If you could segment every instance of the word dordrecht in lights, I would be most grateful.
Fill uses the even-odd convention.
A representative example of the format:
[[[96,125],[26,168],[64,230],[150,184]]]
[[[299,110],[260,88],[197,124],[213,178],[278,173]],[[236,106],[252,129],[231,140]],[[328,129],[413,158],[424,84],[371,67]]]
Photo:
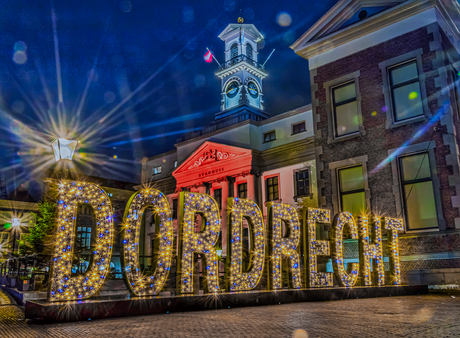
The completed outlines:
[[[228,232],[227,265],[225,283],[219,277],[219,261],[216,248],[222,227],[217,202],[209,195],[181,191],[179,198],[179,223],[177,269],[177,294],[192,294],[198,286],[193,284],[194,256],[199,253],[202,258],[202,269],[207,292],[215,293],[223,291],[248,291],[256,288],[266,270],[269,290],[281,289],[286,278],[290,288],[333,287],[333,273],[318,271],[317,256],[331,256],[335,275],[342,286],[350,288],[356,285],[380,287],[384,285],[385,275],[383,265],[381,228],[388,231],[388,248],[390,265],[390,284],[401,285],[398,233],[403,229],[403,219],[372,217],[372,225],[367,215],[356,218],[350,213],[342,212],[333,217],[331,241],[316,239],[316,228],[318,223],[331,224],[330,210],[311,207],[303,211],[303,218],[299,216],[294,206],[283,203],[268,203],[268,224],[264,224],[262,213],[256,203],[247,199],[229,198]],[[63,180],[59,186],[59,192],[56,239],[50,290],[50,301],[68,301],[89,298],[97,292],[105,281],[111,259],[114,234],[113,210],[110,198],[101,187],[92,183]],[[168,278],[175,249],[171,209],[166,196],[158,190],[149,188],[134,193],[126,206],[123,221],[123,253],[121,257],[123,276],[129,290],[133,296],[154,296],[160,293]],[[75,243],[75,229],[77,204],[89,204],[95,210],[96,224],[96,241],[88,269],[83,275],[72,275],[72,260]],[[143,214],[148,207],[152,211],[156,234],[155,263],[150,271],[142,272],[139,262],[139,242]],[[343,258],[343,236],[345,226],[353,239],[358,239],[360,251],[360,264],[351,264],[347,270]],[[242,271],[242,219],[248,220],[253,248],[249,256],[249,270]],[[194,232],[194,221],[197,214],[202,218],[201,232]],[[287,228],[287,237],[282,236],[282,223]],[[283,274],[283,265],[289,273]]]

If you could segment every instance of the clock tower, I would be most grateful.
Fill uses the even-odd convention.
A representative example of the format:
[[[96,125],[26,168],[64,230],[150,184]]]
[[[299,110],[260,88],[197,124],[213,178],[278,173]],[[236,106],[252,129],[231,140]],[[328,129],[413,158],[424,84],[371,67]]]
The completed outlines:
[[[253,24],[243,24],[243,18],[238,18],[238,24],[229,24],[218,37],[225,42],[225,61],[216,73],[221,80],[221,112],[216,115],[216,120],[225,117],[247,111],[251,113],[251,119],[260,120],[267,118],[270,115],[264,111],[262,81],[268,75],[265,71],[264,66],[258,63],[258,43],[264,39],[262,35]]]

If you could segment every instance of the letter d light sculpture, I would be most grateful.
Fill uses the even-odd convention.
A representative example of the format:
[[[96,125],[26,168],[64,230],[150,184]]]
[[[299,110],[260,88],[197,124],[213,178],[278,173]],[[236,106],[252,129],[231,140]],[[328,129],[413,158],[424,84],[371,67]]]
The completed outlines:
[[[50,301],[63,301],[85,299],[96,293],[103,283],[108,272],[112,252],[113,230],[113,213],[111,204],[108,196],[98,185],[84,182],[64,181],[59,186],[59,196],[55,252],[53,260],[53,272],[49,297]],[[78,204],[88,204],[92,206],[96,217],[96,241],[86,273],[72,278],[72,262],[75,239],[75,228],[77,208]]]

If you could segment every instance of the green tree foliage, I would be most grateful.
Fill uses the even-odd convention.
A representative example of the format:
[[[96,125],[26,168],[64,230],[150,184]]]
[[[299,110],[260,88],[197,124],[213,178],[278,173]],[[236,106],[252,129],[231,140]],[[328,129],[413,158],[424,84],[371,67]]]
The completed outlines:
[[[34,227],[29,228],[30,232],[29,234],[25,234],[21,242],[20,251],[20,256],[34,253],[39,254],[50,255],[52,251],[52,242],[55,234],[56,216],[56,205],[55,201],[46,199],[38,203],[38,213],[32,213],[35,218],[36,222]]]

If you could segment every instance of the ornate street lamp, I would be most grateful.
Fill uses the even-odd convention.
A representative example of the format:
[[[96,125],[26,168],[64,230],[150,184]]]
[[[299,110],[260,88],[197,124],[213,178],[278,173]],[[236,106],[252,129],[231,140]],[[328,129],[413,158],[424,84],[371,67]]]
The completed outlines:
[[[62,159],[67,160],[72,160],[73,155],[76,147],[79,142],[79,141],[72,140],[68,140],[63,138],[58,138],[60,139],[56,139],[51,143],[55,157],[56,161],[58,161]]]

